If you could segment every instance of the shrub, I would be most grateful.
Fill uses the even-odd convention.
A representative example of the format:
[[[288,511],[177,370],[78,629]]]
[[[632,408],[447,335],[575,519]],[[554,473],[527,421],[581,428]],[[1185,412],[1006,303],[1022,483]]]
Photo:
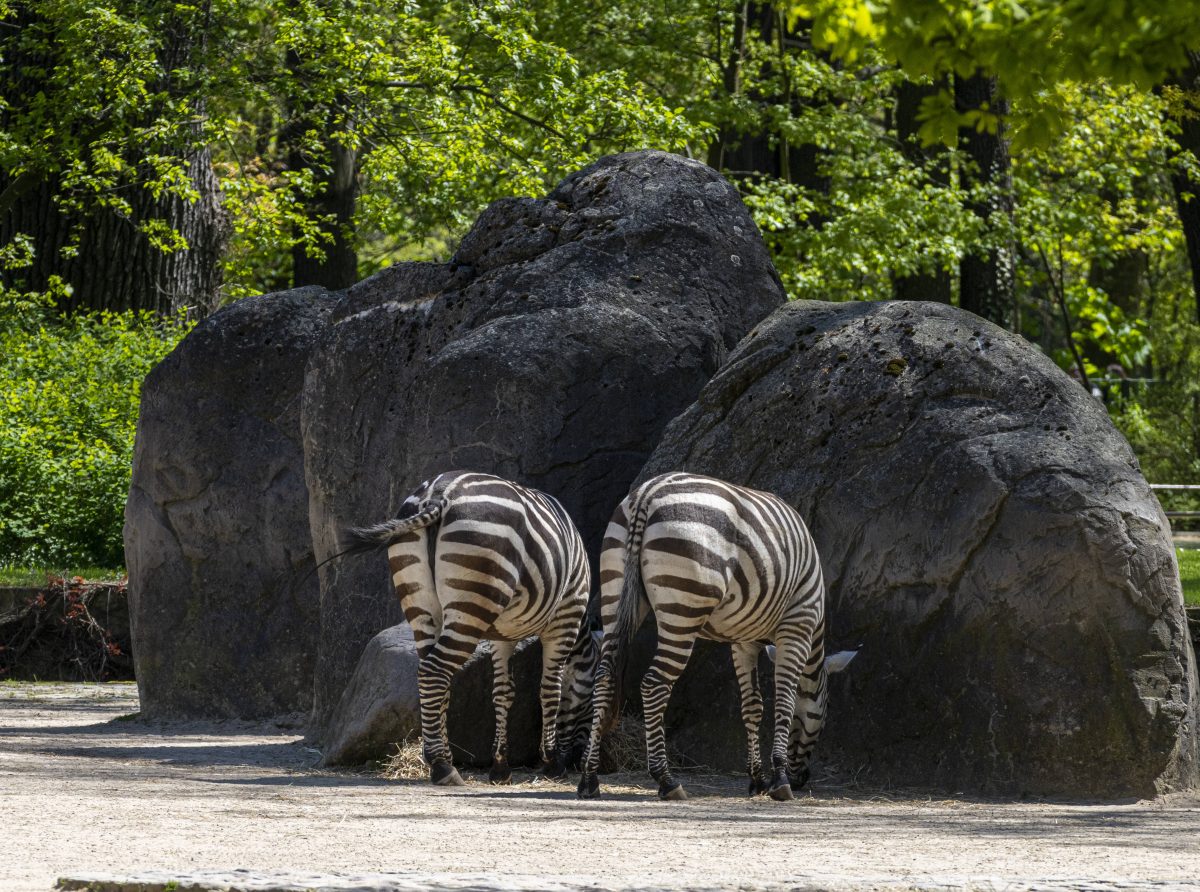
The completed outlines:
[[[130,484],[132,450],[142,380],[149,370],[169,352],[190,327],[182,318],[165,319],[146,313],[105,313],[64,317],[45,313],[15,313],[12,302],[0,306],[0,563],[62,566],[88,564],[115,567],[124,566],[122,539],[123,508]]]

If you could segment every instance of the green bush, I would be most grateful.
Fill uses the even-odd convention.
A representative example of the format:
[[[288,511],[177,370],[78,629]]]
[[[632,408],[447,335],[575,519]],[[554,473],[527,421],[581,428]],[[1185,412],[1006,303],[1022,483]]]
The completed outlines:
[[[0,307],[0,563],[64,566],[86,564],[114,567],[124,566],[122,539],[123,508],[130,483],[132,450],[142,380],[149,370],[170,351],[190,326],[182,319],[165,319],[144,313],[111,313],[58,317],[45,313],[13,312],[17,305],[11,301]]]

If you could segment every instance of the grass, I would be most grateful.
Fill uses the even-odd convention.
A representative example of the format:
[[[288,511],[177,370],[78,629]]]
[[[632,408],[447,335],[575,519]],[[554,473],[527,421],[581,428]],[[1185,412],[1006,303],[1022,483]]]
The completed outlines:
[[[39,587],[45,584],[49,576],[57,576],[67,579],[79,576],[90,582],[106,582],[122,580],[125,576],[125,569],[86,567],[65,569],[38,567],[29,567],[6,564],[0,564],[0,587]]]
[[[1185,603],[1190,606],[1200,606],[1200,549],[1185,549],[1176,549]]]

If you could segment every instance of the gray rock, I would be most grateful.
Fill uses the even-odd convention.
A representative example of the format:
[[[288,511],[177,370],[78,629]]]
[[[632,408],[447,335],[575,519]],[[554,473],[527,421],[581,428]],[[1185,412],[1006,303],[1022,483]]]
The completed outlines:
[[[960,310],[934,303],[800,303],[779,310],[746,338],[695,403],[671,424],[641,478],[680,468],[779,493],[802,511],[820,548],[829,592],[831,649],[862,646],[856,662],[832,683],[831,723],[818,750],[872,782],[986,792],[1081,796],[1140,796],[1197,783],[1196,719],[1197,677],[1168,526],[1128,447],[1099,404],[1027,342]],[[709,701],[680,699],[674,710],[705,710]]]
[[[698,163],[656,151],[608,157],[564,181],[547,199],[504,199],[485,210],[449,264],[400,264],[353,287],[312,355],[304,387],[303,427],[313,540],[319,560],[335,555],[342,529],[391,517],[410,490],[435,473],[456,468],[488,471],[546,491],[561,499],[594,555],[607,519],[650,453],[668,420],[688,405],[748,329],[783,301],[782,291],[759,234],[734,189],[714,171]],[[402,621],[382,557],[335,560],[321,572],[321,630],[312,730],[327,745],[339,733],[328,724],[364,645],[380,630]]]
[[[418,657],[410,627],[405,623],[385,629],[371,639],[359,660],[330,721],[331,734],[323,750],[323,765],[356,765],[388,758],[399,744],[420,739],[420,719],[417,677]],[[479,651],[453,679],[447,729],[455,762],[476,767],[491,765],[495,723],[491,693],[493,672],[490,657]],[[537,701],[540,673],[541,646],[535,639],[520,643],[510,663],[517,694],[509,714],[510,764],[533,765],[539,757],[540,708]]]
[[[299,398],[307,355],[338,297],[317,287],[241,300],[204,320],[148,376],[143,386],[124,536],[129,582],[132,639],[143,714],[150,718],[198,716],[249,718],[305,711],[310,707],[319,604],[308,525],[308,499],[300,441]]]

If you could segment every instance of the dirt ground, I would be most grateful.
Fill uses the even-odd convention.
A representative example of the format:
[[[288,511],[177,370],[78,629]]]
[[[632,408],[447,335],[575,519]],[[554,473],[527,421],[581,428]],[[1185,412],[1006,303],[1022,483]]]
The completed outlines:
[[[790,803],[746,799],[741,778],[686,776],[691,801],[660,804],[650,788],[625,785],[598,801],[578,802],[571,786],[542,781],[495,789],[473,778],[465,788],[439,790],[421,782],[315,770],[319,754],[304,745],[295,729],[240,724],[152,725],[124,718],[138,709],[133,685],[39,685],[0,682],[0,812],[6,829],[0,847],[0,890],[50,890],[58,877],[98,871],[121,875],[156,869],[183,875],[202,869],[328,873],[451,873],[511,877],[566,878],[604,888],[946,888],[950,887],[1095,889],[1200,883],[1200,800],[1195,797],[1098,805],[915,799],[826,787]]]

